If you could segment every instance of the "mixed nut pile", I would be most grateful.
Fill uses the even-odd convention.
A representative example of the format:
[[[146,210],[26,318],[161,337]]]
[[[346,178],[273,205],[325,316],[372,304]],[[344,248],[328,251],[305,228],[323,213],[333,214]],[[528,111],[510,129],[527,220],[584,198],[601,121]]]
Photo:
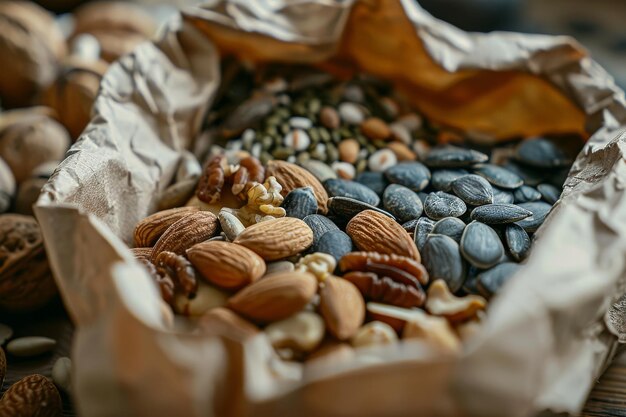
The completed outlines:
[[[327,73],[299,68],[272,67],[250,70],[225,66],[224,86],[207,118],[206,141],[198,140],[195,150],[205,162],[202,166],[191,152],[184,155],[174,182],[159,196],[159,211],[142,220],[135,229],[133,252],[155,280],[164,300],[176,314],[198,317],[201,328],[226,328],[243,335],[263,332],[283,360],[306,361],[357,347],[394,343],[401,339],[418,339],[439,352],[455,354],[464,341],[479,329],[489,300],[510,279],[529,254],[533,237],[557,200],[573,158],[554,141],[542,138],[528,138],[491,147],[469,145],[460,134],[427,122],[384,82],[364,76],[341,82]]]

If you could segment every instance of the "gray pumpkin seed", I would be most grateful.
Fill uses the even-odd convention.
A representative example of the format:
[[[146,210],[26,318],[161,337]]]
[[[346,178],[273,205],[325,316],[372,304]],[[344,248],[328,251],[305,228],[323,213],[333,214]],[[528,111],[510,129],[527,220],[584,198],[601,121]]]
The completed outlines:
[[[524,166],[513,161],[509,160],[503,167],[515,173],[521,177],[526,185],[535,186],[542,182],[546,179],[546,174],[545,172],[529,166]]]
[[[510,253],[516,261],[523,261],[528,255],[531,244],[530,238],[525,230],[520,226],[516,224],[508,224],[505,230],[505,239]]]
[[[451,191],[451,186],[452,182],[458,178],[463,176],[469,174],[469,172],[463,169],[442,169],[440,170],[436,170],[432,172],[431,184],[434,189],[441,191],[447,192]]]
[[[403,223],[412,219],[416,219],[420,217],[423,211],[423,205],[417,194],[408,188],[398,184],[390,184],[385,190],[383,196],[383,207],[395,216],[398,221]]]
[[[497,165],[491,164],[484,164],[474,167],[474,172],[487,180],[493,185],[507,189],[514,189],[523,185],[523,179],[515,173],[507,169]]]
[[[373,210],[385,215],[395,220],[395,218],[391,213],[361,201],[346,197],[331,197],[327,203],[330,213],[343,220],[348,220],[365,210]]]
[[[429,273],[431,282],[437,279],[443,279],[448,285],[451,291],[455,292],[459,290],[463,284],[466,274],[466,265],[461,255],[460,249],[456,241],[449,237],[444,235],[431,234],[428,237],[421,252],[422,256],[422,261]]]
[[[541,199],[541,194],[537,190],[532,187],[524,185],[513,191],[514,201],[516,204],[537,201]]]
[[[7,352],[16,357],[26,357],[39,355],[50,351],[54,349],[56,345],[56,340],[45,337],[24,337],[20,338],[14,339],[7,344]]]
[[[490,298],[499,291],[504,284],[516,273],[520,266],[518,264],[506,262],[497,265],[490,269],[481,273],[477,277],[477,286],[483,296]]]
[[[462,220],[456,217],[446,217],[436,222],[431,233],[436,234],[440,234],[448,236],[452,238],[457,242],[460,242],[466,225]]]
[[[323,184],[330,197],[346,197],[358,200],[377,207],[380,202],[380,197],[372,190],[366,186],[358,182],[340,179],[328,179]]]
[[[544,200],[550,204],[555,204],[560,197],[561,191],[553,185],[549,184],[539,184],[537,187],[538,192],[539,192]]]
[[[67,357],[61,357],[56,360],[53,366],[51,372],[51,376],[55,384],[62,389],[65,393],[71,394],[71,382],[72,366],[71,359]]]
[[[289,192],[285,197],[281,205],[281,207],[285,209],[287,217],[293,217],[301,219],[311,214],[315,214],[318,210],[318,206],[316,198],[311,187],[305,187],[301,188],[297,188]]]
[[[556,146],[553,142],[542,138],[536,138],[523,141],[518,146],[516,150],[516,158],[523,163],[540,168],[557,168],[571,165],[571,160],[565,155],[563,151]]]
[[[7,325],[0,323],[0,346],[4,345],[8,340],[10,340],[13,335],[13,329]]]
[[[337,262],[346,254],[352,251],[353,247],[351,238],[347,234],[340,230],[333,230],[335,231],[330,231],[324,234],[312,248],[312,252],[320,252],[328,254],[334,257]]]
[[[530,211],[532,215],[520,221],[515,223],[519,225],[524,228],[527,232],[532,233],[536,231],[543,223],[545,219],[549,213],[552,207],[550,204],[540,201],[535,202],[523,203],[519,204],[519,206],[525,209]]]
[[[424,189],[428,186],[431,175],[430,171],[426,166],[419,162],[402,162],[404,163],[399,163],[389,168],[385,171],[385,176],[391,183],[400,184],[416,192],[422,191]]]
[[[422,202],[422,204],[424,204],[429,194],[429,193],[424,192],[420,192],[419,191],[418,196]]]
[[[389,182],[382,172],[376,172],[369,171],[359,174],[354,180],[366,186],[375,192],[377,195],[382,196],[386,187],[389,185]]]
[[[315,245],[323,235],[329,231],[336,230],[340,230],[337,226],[332,220],[325,216],[317,214],[311,214],[313,215],[306,216],[303,220],[311,229],[313,232],[313,245]]]
[[[447,168],[469,167],[476,164],[485,162],[488,160],[488,156],[478,151],[450,146],[432,149],[426,157],[424,162],[428,167]]]
[[[509,191],[502,190],[494,186],[491,188],[493,189],[494,199],[494,203],[509,204],[515,203],[514,202],[514,196],[513,192]]]
[[[461,239],[460,246],[461,252],[465,259],[478,268],[489,268],[496,264],[504,254],[504,249],[499,237],[493,229],[484,223],[475,221],[466,226]]]
[[[477,281],[477,275],[482,271],[471,264],[467,271],[467,276],[463,284],[462,288],[465,293],[470,294],[476,295],[480,295],[480,292],[477,286],[478,282]]]
[[[402,224],[402,226],[408,233],[413,234],[417,225],[419,218],[415,218],[413,219],[408,221]]]
[[[470,218],[477,221],[488,224],[501,224],[512,223],[526,218],[532,216],[532,212],[520,206],[512,204],[490,204],[477,207],[472,211]]]
[[[431,219],[438,220],[447,217],[458,217],[462,215],[466,212],[467,208],[463,200],[453,195],[439,191],[429,194],[424,203],[424,211]]]
[[[337,179],[337,174],[330,166],[323,162],[315,159],[310,159],[302,163],[301,166],[310,172],[321,182],[323,182],[329,179]]]
[[[427,239],[430,234],[434,228],[435,222],[427,217],[420,217],[417,221],[414,231],[414,241],[416,245],[421,252]]]
[[[451,187],[455,194],[468,204],[476,206],[493,203],[493,192],[492,187],[487,180],[478,175],[473,174],[469,174],[456,179],[452,182]]]

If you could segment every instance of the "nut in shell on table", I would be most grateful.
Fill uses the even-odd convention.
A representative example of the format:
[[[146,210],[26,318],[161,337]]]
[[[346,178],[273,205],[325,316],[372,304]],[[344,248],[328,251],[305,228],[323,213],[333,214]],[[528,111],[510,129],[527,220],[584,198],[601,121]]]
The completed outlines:
[[[0,416],[29,416],[52,417],[60,417],[62,414],[62,401],[59,393],[56,387],[49,379],[42,375],[34,374],[25,377],[13,384],[4,394],[0,400]]]
[[[14,110],[0,115],[0,155],[10,167],[18,184],[30,177],[33,170],[41,164],[53,160],[60,160],[64,158],[65,154],[71,143],[69,135],[65,128],[40,108]]]
[[[104,60],[111,62],[134,49],[137,45],[153,36],[157,27],[154,21],[140,6],[120,1],[100,1],[84,5],[75,11],[75,27],[72,38],[84,33],[88,33],[94,36],[99,41],[101,48],[101,55]]]
[[[0,55],[2,59],[2,76],[0,76],[0,99],[4,105],[9,107],[29,105],[37,93],[55,80],[59,61],[68,53],[63,35],[52,14],[32,2],[14,1],[1,1],[0,6]]]
[[[49,268],[39,227],[34,217],[15,214],[2,214],[0,220],[0,309],[15,312],[33,311],[41,307],[51,300],[56,294],[57,290]]]

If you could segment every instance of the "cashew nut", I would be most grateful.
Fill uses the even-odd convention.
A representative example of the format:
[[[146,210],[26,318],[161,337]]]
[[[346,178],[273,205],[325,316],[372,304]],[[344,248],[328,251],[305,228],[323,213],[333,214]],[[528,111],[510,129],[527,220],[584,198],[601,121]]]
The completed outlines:
[[[416,310],[409,321],[406,322],[402,335],[403,339],[419,339],[435,349],[436,351],[453,354],[459,352],[461,348],[461,343],[447,320],[441,317],[431,316],[421,311]]]
[[[318,314],[307,311],[302,311],[286,319],[270,324],[265,328],[265,332],[273,347],[279,351],[285,348],[300,352],[309,352],[316,348],[324,336],[325,330],[324,321]]]
[[[175,312],[179,314],[190,316],[201,316],[210,309],[226,305],[229,295],[229,294],[210,285],[199,281],[197,292],[193,298],[189,298],[182,294],[177,293],[174,298],[173,303]]]
[[[373,321],[361,327],[351,341],[352,346],[357,347],[380,345],[397,342],[398,338],[392,327],[385,323],[378,321]]]
[[[441,280],[437,280],[430,285],[425,306],[426,310],[433,315],[446,317],[450,322],[458,322],[467,320],[473,318],[481,310],[485,309],[487,303],[483,297],[476,295],[469,295],[462,297],[457,297],[451,293],[445,281]]]

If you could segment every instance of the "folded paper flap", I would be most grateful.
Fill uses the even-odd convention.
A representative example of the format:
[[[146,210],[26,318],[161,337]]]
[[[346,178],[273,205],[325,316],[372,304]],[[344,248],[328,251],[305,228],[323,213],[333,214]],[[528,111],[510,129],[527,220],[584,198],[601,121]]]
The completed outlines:
[[[623,179],[624,137],[617,135],[626,118],[624,96],[608,75],[586,56],[580,47],[566,38],[530,37],[517,34],[468,35],[434,19],[410,1],[367,0],[354,3],[326,0],[256,2],[216,1],[185,13],[184,20],[173,23],[160,42],[143,45],[114,65],[106,75],[90,126],[47,184],[36,209],[55,276],[66,304],[78,324],[75,358],[79,407],[85,416],[99,415],[99,402],[107,401],[109,415],[167,416],[183,409],[185,415],[367,415],[448,412],[446,405],[473,415],[527,415],[545,408],[577,412],[597,372],[612,352],[614,339],[602,327],[603,315],[624,289],[626,224]],[[466,357],[455,363],[455,370],[429,362],[411,361],[408,366],[399,355],[364,373],[312,377],[285,393],[281,388],[287,374],[271,370],[268,344],[242,348],[218,338],[164,333],[127,307],[137,294],[124,301],[113,275],[133,279],[133,267],[111,269],[131,256],[121,242],[129,242],[135,223],[154,209],[156,194],[171,181],[183,147],[196,137],[205,111],[219,83],[219,51],[237,53],[241,58],[298,62],[317,62],[334,71],[361,70],[395,81],[430,118],[476,134],[484,140],[537,133],[583,133],[583,125],[595,132],[576,160],[560,204],[541,231],[530,262],[493,302],[484,335]],[[337,24],[328,36],[313,39],[318,24],[302,27],[297,24],[314,19],[310,8],[316,5],[330,14],[320,20]],[[381,398],[407,398],[394,409],[386,408]],[[369,399],[357,408],[349,406],[353,397]],[[609,321],[610,330],[622,332],[620,321]],[[317,404],[316,398],[334,398],[340,392],[340,399]],[[97,388],[116,393],[109,397],[90,390]],[[289,7],[289,14],[274,16],[280,7]],[[118,393],[125,399],[115,404],[109,403]],[[156,308],[151,298],[145,299],[149,311]],[[267,33],[259,36],[258,22]],[[415,392],[433,393],[426,396],[408,394]],[[275,33],[272,22],[280,22]]]

